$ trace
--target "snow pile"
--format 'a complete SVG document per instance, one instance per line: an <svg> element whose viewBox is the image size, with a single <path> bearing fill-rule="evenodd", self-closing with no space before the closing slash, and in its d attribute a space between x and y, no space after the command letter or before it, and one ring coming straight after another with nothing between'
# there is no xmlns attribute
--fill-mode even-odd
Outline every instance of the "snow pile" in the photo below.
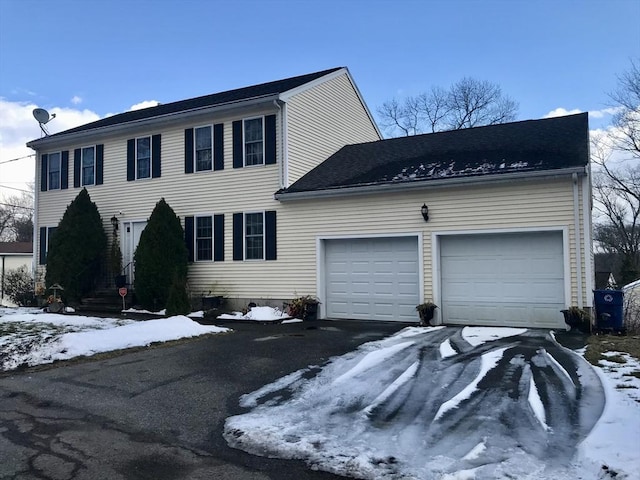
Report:
<svg viewBox="0 0 640 480"><path fill-rule="evenodd" d="M164 319L137 322L132 320L51 314L35 310L19 309L12 311L0 310L0 370L11 370L23 365L32 366L82 356L90 356L98 353L134 347L146 346L152 343L202 335L226 332L230 329L213 326L204 326L184 316L177 316Z"/></svg>
<svg viewBox="0 0 640 480"><path fill-rule="evenodd" d="M257 306L251 308L250 311L245 314L241 312L234 312L231 314L223 314L217 317L218 319L229 320L262 321L274 321L290 319L291 317L279 309L277 308L265 306Z"/></svg>

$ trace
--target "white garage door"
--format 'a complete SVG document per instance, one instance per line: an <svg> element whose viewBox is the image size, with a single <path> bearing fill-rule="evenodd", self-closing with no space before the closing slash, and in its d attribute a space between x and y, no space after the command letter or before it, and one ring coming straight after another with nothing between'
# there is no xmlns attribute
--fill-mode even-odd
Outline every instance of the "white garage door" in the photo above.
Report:
<svg viewBox="0 0 640 480"><path fill-rule="evenodd" d="M564 323L560 311L564 306L564 267L562 234L558 232L537 232L535 233L443 236L440 241L442 296L442 318L445 323L455 324L545 327L563 327Z"/></svg>
<svg viewBox="0 0 640 480"><path fill-rule="evenodd" d="M367 319L416 322L418 318L414 307L419 303L419 279L418 242L417 237L387 237L381 238L345 239L325 240L326 314L327 318Z"/></svg>

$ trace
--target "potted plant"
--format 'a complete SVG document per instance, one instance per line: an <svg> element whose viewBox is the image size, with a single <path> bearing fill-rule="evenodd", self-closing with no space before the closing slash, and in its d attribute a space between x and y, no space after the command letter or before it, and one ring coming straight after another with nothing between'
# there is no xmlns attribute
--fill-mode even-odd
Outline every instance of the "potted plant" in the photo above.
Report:
<svg viewBox="0 0 640 480"><path fill-rule="evenodd" d="M572 306L567 309L561 310L564 316L564 322L568 325L570 330L576 328L582 332L589 333L590 329L590 317L588 313L584 310L576 306Z"/></svg>
<svg viewBox="0 0 640 480"><path fill-rule="evenodd" d="M295 318L300 318L305 321L313 321L317 320L319 300L317 298L310 295L304 295L306 296L295 297L286 307L288 315Z"/></svg>
<svg viewBox="0 0 640 480"><path fill-rule="evenodd" d="M418 312L420 319L420 326L426 326L430 325L431 320L433 320L436 308L438 308L436 304L431 302L426 302L416 306L416 311Z"/></svg>

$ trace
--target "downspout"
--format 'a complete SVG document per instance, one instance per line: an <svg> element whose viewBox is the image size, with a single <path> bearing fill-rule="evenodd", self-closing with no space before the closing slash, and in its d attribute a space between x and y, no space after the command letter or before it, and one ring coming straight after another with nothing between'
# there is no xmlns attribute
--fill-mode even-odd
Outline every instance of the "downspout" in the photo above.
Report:
<svg viewBox="0 0 640 480"><path fill-rule="evenodd" d="M34 196L33 227L32 246L33 253L32 258L32 276L34 280L37 278L37 266L38 264L37 257L39 250L36 246L41 239L38 238L38 211L39 193L40 189L42 172L40 170L40 176L38 176L39 155L37 149L33 149L35 152L35 168ZM34 292L35 290L35 283L34 285Z"/></svg>
<svg viewBox="0 0 640 480"><path fill-rule="evenodd" d="M573 200L574 214L574 231L575 239L576 263L577 285L577 305L579 308L583 308L583 292L582 269L582 254L581 235L579 205L579 194L578 177L576 173L572 173Z"/></svg>
<svg viewBox="0 0 640 480"><path fill-rule="evenodd" d="M1 301L4 297L5 276L5 255L2 255L2 263L1 276L0 295L0 299Z"/></svg>
<svg viewBox="0 0 640 480"><path fill-rule="evenodd" d="M286 169L284 163L284 155L286 143L285 126L284 115L284 110L283 106L286 104L281 100L277 99L273 101L274 105L278 108L279 112L280 126L280 146L278 154L279 171L280 179L280 188L286 188Z"/></svg>

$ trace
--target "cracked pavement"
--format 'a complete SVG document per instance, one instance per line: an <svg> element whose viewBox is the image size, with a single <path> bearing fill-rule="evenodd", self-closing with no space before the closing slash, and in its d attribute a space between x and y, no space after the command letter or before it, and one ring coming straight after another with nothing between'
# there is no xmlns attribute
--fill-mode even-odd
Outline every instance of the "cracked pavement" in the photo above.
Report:
<svg viewBox="0 0 640 480"><path fill-rule="evenodd" d="M124 353L108 358L69 362L0 375L0 479L50 479L54 480L183 479L330 479L338 477L329 473L308 470L302 462L258 457L228 447L222 436L224 419L246 411L239 406L239 397L293 371L312 365L321 365L333 356L343 354L368 341L383 338L403 328L404 324L366 322L321 322L284 325L255 325L233 324L234 333L203 338Z"/></svg>

